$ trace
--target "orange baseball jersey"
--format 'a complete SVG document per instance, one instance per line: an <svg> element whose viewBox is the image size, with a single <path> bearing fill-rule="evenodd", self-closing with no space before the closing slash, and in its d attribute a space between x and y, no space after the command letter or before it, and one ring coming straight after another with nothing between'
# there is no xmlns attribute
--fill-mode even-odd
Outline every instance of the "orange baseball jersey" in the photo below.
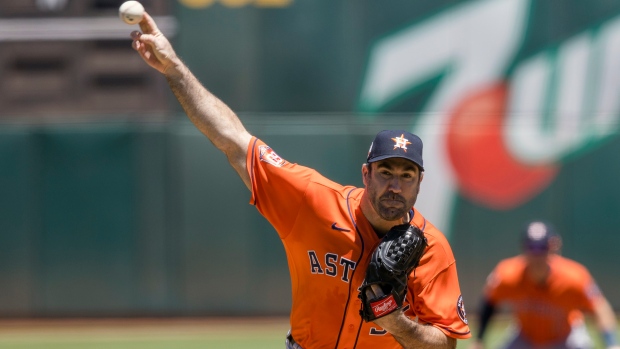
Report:
<svg viewBox="0 0 620 349"><path fill-rule="evenodd" d="M342 186L327 179L312 169L285 161L263 142L253 137L248 149L247 166L252 186L251 202L272 225L282 240L287 256L292 285L291 334L295 341L305 349L320 348L365 349L401 347L389 333L371 322L365 324L360 315L361 303L358 297L358 288L362 283L371 254L380 240L360 209L360 202L364 189L351 186ZM461 295L453 253L445 237L414 208L410 210L411 222L423 231L429 244L419 265L410 276L407 299L403 306L407 315L423 323L432 325L454 338L469 338L470 334Z"/></svg>
<svg viewBox="0 0 620 349"><path fill-rule="evenodd" d="M549 256L550 273L545 284L537 284L525 274L526 261L524 256L518 256L506 259L500 262L489 276L485 288L485 295L492 304L499 304L505 302L511 305L520 326L521 335L533 343L539 345L565 340L571 329L571 323L580 317L580 310L588 312L592 311L596 302L602 298L602 294L590 274L584 266L576 262L558 255Z"/></svg>

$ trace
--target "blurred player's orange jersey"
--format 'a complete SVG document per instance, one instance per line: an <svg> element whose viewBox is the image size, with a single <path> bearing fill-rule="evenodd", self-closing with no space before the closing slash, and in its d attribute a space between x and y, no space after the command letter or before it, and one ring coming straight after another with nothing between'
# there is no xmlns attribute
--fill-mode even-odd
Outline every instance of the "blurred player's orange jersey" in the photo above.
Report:
<svg viewBox="0 0 620 349"><path fill-rule="evenodd" d="M600 291L590 274L584 266L572 260L553 254L549 258L550 273L545 283L536 283L526 273L526 259L522 255L506 259L500 262L489 276L485 288L486 297L491 303L496 305L505 302L511 305L519 323L521 335L536 345L543 345L565 339L571 331L571 324L582 319L581 311L592 312L596 302L602 299Z"/></svg>
<svg viewBox="0 0 620 349"><path fill-rule="evenodd" d="M391 335L371 322L365 324L359 313L361 306L357 289L362 283L371 253L380 240L360 210L360 202L364 189L340 185L327 179L312 169L285 161L260 140L253 138L248 149L247 165L252 185L252 203L277 231L285 247L292 283L291 333L295 341L305 349L320 348L350 348L365 349L401 347ZM469 338L470 334L461 295L453 253L443 234L412 208L410 223L420 228L425 234L429 245L419 265L410 277L407 299L403 307L411 318L417 317L419 322L433 325L450 337Z"/></svg>

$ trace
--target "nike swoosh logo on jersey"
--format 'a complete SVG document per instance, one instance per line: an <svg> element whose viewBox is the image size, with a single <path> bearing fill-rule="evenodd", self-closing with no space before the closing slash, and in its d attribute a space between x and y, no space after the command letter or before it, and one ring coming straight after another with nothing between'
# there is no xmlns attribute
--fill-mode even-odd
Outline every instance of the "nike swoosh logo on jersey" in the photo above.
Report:
<svg viewBox="0 0 620 349"><path fill-rule="evenodd" d="M345 232L349 232L350 230L345 228L339 227L338 227L336 222L334 222L331 227L332 229Z"/></svg>

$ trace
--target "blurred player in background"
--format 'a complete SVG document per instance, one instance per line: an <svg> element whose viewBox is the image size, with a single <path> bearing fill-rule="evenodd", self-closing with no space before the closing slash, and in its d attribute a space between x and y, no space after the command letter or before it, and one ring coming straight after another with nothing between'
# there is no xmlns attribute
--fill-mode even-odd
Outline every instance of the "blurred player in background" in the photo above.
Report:
<svg viewBox="0 0 620 349"><path fill-rule="evenodd" d="M133 46L147 63L165 76L172 90L192 122L215 146L226 154L229 161L251 193L251 202L276 229L286 249L292 283L293 301L290 320L291 330L285 343L288 348L355 348L360 349L391 348L455 348L457 338L470 338L454 258L446 237L413 208L423 176L422 141L416 136L405 131L382 131L376 136L361 172L365 188L343 186L328 180L314 170L284 160L262 141L249 134L233 111L202 86L176 54L169 42L159 30L151 17L146 13L140 25L142 33L132 32ZM419 265L407 282L406 300L401 308L373 321L364 322L360 314L359 287L362 283L373 248L392 227L404 223L414 225L424 232L428 245ZM223 233L234 234L233 230Z"/></svg>
<svg viewBox="0 0 620 349"><path fill-rule="evenodd" d="M480 321L478 332L471 349L483 348L483 338L490 320L498 306L503 303L509 304L517 321L515 334L504 347L511 349L558 349L562 348L579 349L593 348L593 343L588 334L584 321L583 312L593 314L596 320L607 348L619 348L616 336L616 320L614 312L587 269L577 262L560 256L561 238L550 224L540 221L532 221L525 226L522 233L522 254L501 261L488 276L479 313Z"/></svg>

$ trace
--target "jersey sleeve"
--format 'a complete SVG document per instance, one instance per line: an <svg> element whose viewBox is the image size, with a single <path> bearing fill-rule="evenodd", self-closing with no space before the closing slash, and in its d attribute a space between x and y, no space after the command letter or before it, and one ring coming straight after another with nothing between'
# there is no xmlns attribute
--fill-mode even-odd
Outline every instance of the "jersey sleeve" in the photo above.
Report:
<svg viewBox="0 0 620 349"><path fill-rule="evenodd" d="M488 276L487 276L484 288L484 297L492 304L497 305L512 298L513 296L513 292L516 288L510 285L515 277L523 268L519 260L515 259L507 259L498 263Z"/></svg>
<svg viewBox="0 0 620 349"><path fill-rule="evenodd" d="M413 310L419 322L427 323L439 329L448 336L459 339L463 339L471 337L463 299L459 285L456 264L451 248L443 235L436 237L426 234L430 246L416 270L412 289L417 293L412 295L413 299Z"/></svg>
<svg viewBox="0 0 620 349"><path fill-rule="evenodd" d="M603 295L594 279L588 270L582 265L576 262L572 262L568 261L567 264L568 265L566 274L575 279L575 294L573 298L575 302L575 306L580 309L592 312L595 307L596 303L604 299Z"/></svg>
<svg viewBox="0 0 620 349"><path fill-rule="evenodd" d="M582 310L583 309L590 311L594 311L596 304L604 299L599 287L593 279L592 279L583 285L583 291L585 296Z"/></svg>
<svg viewBox="0 0 620 349"><path fill-rule="evenodd" d="M312 169L289 162L281 158L273 149L257 138L253 138L249 145L246 163L251 182L252 195L250 203L256 206L258 210L271 224L282 238L287 236L297 217L307 187L316 172Z"/></svg>

